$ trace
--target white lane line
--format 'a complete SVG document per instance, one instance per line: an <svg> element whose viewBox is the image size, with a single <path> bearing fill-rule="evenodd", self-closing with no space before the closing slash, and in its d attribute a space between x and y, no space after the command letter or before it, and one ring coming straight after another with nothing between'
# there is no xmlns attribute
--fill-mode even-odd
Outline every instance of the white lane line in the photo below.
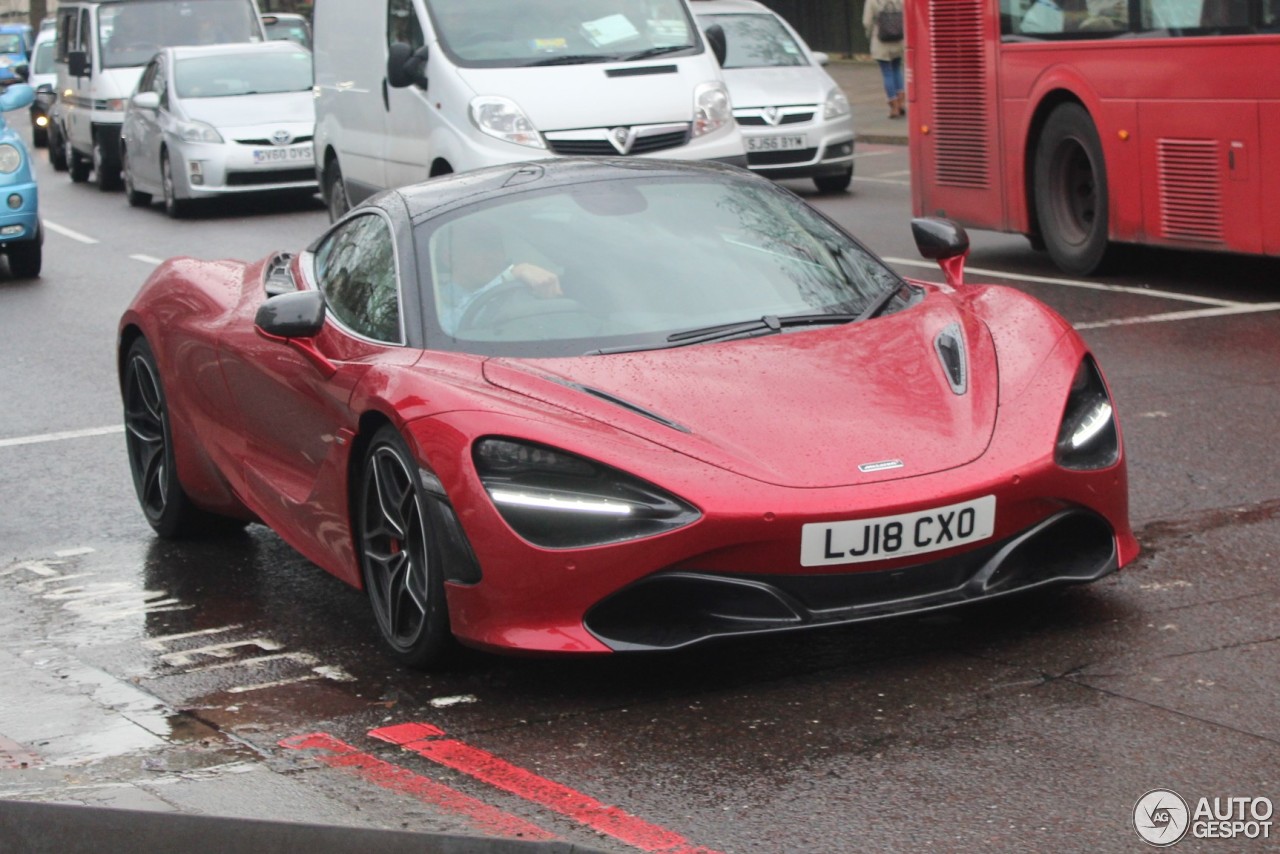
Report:
<svg viewBox="0 0 1280 854"><path fill-rule="evenodd" d="M1239 304L1229 307L1204 309L1107 320L1074 325L1077 330L1096 329L1134 325L1175 322L1179 321L1280 311L1280 303L1264 303L1262 304Z"/></svg>
<svg viewBox="0 0 1280 854"><path fill-rule="evenodd" d="M854 154L855 159L859 158L880 156L884 156L896 153L900 150L900 146L898 148L887 150L861 151Z"/></svg>
<svg viewBox="0 0 1280 854"><path fill-rule="evenodd" d="M899 178L911 175L911 170L900 170L883 173L877 177L884 178Z"/></svg>
<svg viewBox="0 0 1280 854"><path fill-rule="evenodd" d="M1016 274L1003 271L973 267L966 267L967 273L1013 281L1019 281L1055 285L1114 293L1123 293L1147 297L1192 303L1222 308L1251 307L1257 304L1252 304L1187 294L1171 292L1141 287L1111 285L1095 282L1058 278ZM898 266L921 268L938 269L937 264L911 259L884 257L885 262Z"/></svg>
<svg viewBox="0 0 1280 854"><path fill-rule="evenodd" d="M121 425L103 427L72 431L68 431L5 439L0 439L0 448L48 443L76 439L118 434L123 433L125 428Z"/></svg>
<svg viewBox="0 0 1280 854"><path fill-rule="evenodd" d="M864 182L877 183L901 186L910 186L910 181L866 177L855 175L853 180Z"/></svg>
<svg viewBox="0 0 1280 854"><path fill-rule="evenodd" d="M87 245L99 244L98 240L71 229L48 220L45 218L42 222L42 226L56 233Z"/></svg>
<svg viewBox="0 0 1280 854"><path fill-rule="evenodd" d="M163 259L143 254L132 254L128 258L143 263L153 265L158 265L163 263Z"/></svg>

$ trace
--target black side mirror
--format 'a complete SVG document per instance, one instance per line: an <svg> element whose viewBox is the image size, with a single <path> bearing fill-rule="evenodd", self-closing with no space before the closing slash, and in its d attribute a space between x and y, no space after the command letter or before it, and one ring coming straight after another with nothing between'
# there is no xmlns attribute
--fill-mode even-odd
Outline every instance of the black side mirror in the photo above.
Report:
<svg viewBox="0 0 1280 854"><path fill-rule="evenodd" d="M72 51L67 54L68 70L70 75L74 77L80 77L91 76L92 71L87 52L81 51Z"/></svg>
<svg viewBox="0 0 1280 854"><path fill-rule="evenodd" d="M21 63L11 66L11 71L16 81L21 82L26 82L29 78L29 65L25 63Z"/></svg>
<svg viewBox="0 0 1280 854"><path fill-rule="evenodd" d="M705 28L705 37L719 65L723 67L727 58L727 39L723 27L718 24L714 24Z"/></svg>
<svg viewBox="0 0 1280 854"><path fill-rule="evenodd" d="M395 42L389 46L386 78L389 86L393 88L405 88L414 84L427 88L427 79L425 74L428 50L425 46L415 49L403 42Z"/></svg>
<svg viewBox="0 0 1280 854"><path fill-rule="evenodd" d="M926 259L938 261L947 278L948 284L956 288L963 283L964 262L970 249L970 242L967 233L963 227L954 221L940 218L917 218L912 221L912 231L919 253Z"/></svg>
<svg viewBox="0 0 1280 854"><path fill-rule="evenodd" d="M255 325L269 335L290 339L315 337L322 330L326 314L325 298L319 291L312 290L284 294L267 299L259 308L255 317Z"/></svg>

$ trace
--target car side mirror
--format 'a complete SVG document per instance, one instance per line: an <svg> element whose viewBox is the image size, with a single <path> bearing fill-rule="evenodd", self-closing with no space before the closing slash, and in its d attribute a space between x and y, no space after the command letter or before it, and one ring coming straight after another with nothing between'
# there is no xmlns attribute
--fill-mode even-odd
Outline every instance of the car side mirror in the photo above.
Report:
<svg viewBox="0 0 1280 854"><path fill-rule="evenodd" d="M263 332L269 335L287 339L310 338L318 335L323 327L326 315L325 297L319 291L309 290L273 296L262 303L255 316L255 325Z"/></svg>
<svg viewBox="0 0 1280 854"><path fill-rule="evenodd" d="M140 109L151 110L155 110L159 108L160 104L160 97L159 93L152 91L136 92L131 99L132 105Z"/></svg>
<svg viewBox="0 0 1280 854"><path fill-rule="evenodd" d="M393 88L405 88L414 84L427 89L426 65L428 57L428 50L426 46L415 49L403 42L396 42L389 45L386 77L388 85Z"/></svg>
<svg viewBox="0 0 1280 854"><path fill-rule="evenodd" d="M969 253L970 243L967 233L963 227L954 221L940 218L917 218L912 221L912 231L919 252L923 258L937 261L945 274L949 285L957 287L963 284L964 274L964 263Z"/></svg>
<svg viewBox="0 0 1280 854"><path fill-rule="evenodd" d="M72 51L67 54L68 71L70 75L74 77L80 77L91 76L92 72L88 54L84 51Z"/></svg>
<svg viewBox="0 0 1280 854"><path fill-rule="evenodd" d="M718 24L714 24L705 28L705 37L719 65L723 67L727 58L727 39L723 27Z"/></svg>
<svg viewBox="0 0 1280 854"><path fill-rule="evenodd" d="M0 112L6 112L23 108L28 106L35 101L35 89L24 83L13 83L4 88L0 98Z"/></svg>
<svg viewBox="0 0 1280 854"><path fill-rule="evenodd" d="M15 80L19 82L26 82L29 78L29 65L25 62L11 66L10 70Z"/></svg>
<svg viewBox="0 0 1280 854"><path fill-rule="evenodd" d="M819 66L827 66L830 62L830 57L828 53L820 51L815 51L811 54L814 60Z"/></svg>

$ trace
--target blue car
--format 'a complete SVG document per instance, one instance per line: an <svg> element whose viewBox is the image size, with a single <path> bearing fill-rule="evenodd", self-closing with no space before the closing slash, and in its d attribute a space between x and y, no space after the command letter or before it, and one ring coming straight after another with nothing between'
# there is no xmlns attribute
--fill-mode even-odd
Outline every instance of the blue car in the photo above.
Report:
<svg viewBox="0 0 1280 854"><path fill-rule="evenodd" d="M31 50L33 43L33 31L29 25L19 24L0 24L0 85L26 80L25 68L29 63Z"/></svg>
<svg viewBox="0 0 1280 854"><path fill-rule="evenodd" d="M43 236L38 213L38 193L35 172L26 146L19 134L6 123L2 114L28 107L34 100L36 92L26 83L14 83L6 88L0 96L0 252L6 255L12 277L21 279L38 277L41 269Z"/></svg>

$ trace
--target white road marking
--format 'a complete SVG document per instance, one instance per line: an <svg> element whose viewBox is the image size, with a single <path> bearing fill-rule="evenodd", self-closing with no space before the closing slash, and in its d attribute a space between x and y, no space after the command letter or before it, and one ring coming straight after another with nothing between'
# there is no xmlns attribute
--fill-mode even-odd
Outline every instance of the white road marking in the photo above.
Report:
<svg viewBox="0 0 1280 854"><path fill-rule="evenodd" d="M897 171L883 173L877 177L884 178L899 178L905 176L910 176L911 172L910 170L899 170Z"/></svg>
<svg viewBox="0 0 1280 854"><path fill-rule="evenodd" d="M56 233L84 244L90 245L99 244L98 240L71 229L48 220L45 218L42 222L42 226Z"/></svg>
<svg viewBox="0 0 1280 854"><path fill-rule="evenodd" d="M133 254L128 257L133 260L152 265L158 265L163 263L163 259L143 254Z"/></svg>
<svg viewBox="0 0 1280 854"><path fill-rule="evenodd" d="M67 431L4 439L0 439L0 448L38 444L124 433L125 428L121 425L84 429L83 430Z"/></svg>
<svg viewBox="0 0 1280 854"><path fill-rule="evenodd" d="M1186 302L1224 308L1232 308L1256 305L1208 297L1165 291L1142 287L1111 285L1096 282L1050 277L1017 274L1004 271L974 267L966 267L966 273L1008 280L1047 284L1114 293L1123 293L1147 297ZM938 269L938 264L919 260L891 257L884 257L884 261L897 266L934 269Z"/></svg>
<svg viewBox="0 0 1280 854"><path fill-rule="evenodd" d="M898 149L891 149L887 150L860 151L854 154L855 159L868 157L883 156L898 153Z"/></svg>
<svg viewBox="0 0 1280 854"><path fill-rule="evenodd" d="M94 553L95 549L87 547L81 547L55 551L54 554L55 557L62 558L76 557Z"/></svg>
<svg viewBox="0 0 1280 854"><path fill-rule="evenodd" d="M887 179L866 177L855 175L853 180L863 182L887 184L901 186L910 186L910 182L901 180Z"/></svg>
<svg viewBox="0 0 1280 854"><path fill-rule="evenodd" d="M1280 303L1265 303L1261 304L1238 304L1227 307L1176 312L1136 317L1118 318L1074 325L1076 329L1098 329L1123 326L1172 322L1239 315L1280 311Z"/></svg>

